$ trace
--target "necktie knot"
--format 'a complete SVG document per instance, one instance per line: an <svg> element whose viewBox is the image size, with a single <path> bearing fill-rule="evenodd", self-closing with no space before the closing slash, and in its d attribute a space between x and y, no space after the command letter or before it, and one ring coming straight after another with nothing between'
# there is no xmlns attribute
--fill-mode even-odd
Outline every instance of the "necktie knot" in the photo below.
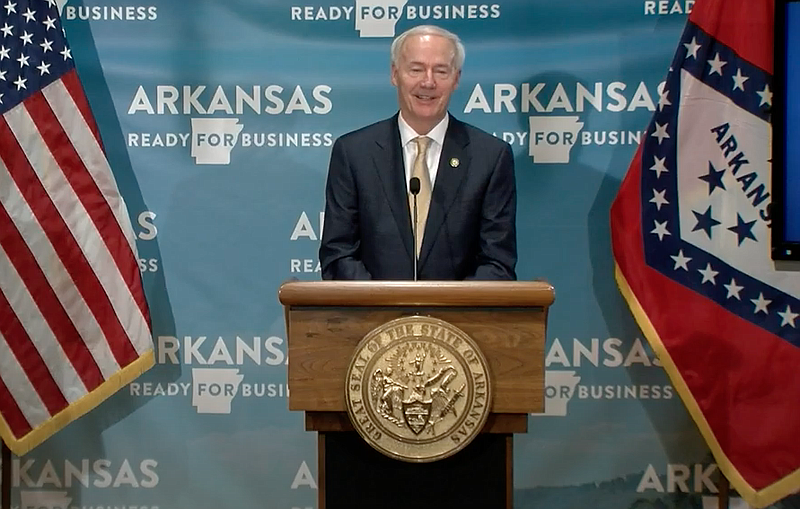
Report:
<svg viewBox="0 0 800 509"><path fill-rule="evenodd" d="M414 139L417 145L417 157L425 156L431 140L431 138L424 136L420 136Z"/></svg>

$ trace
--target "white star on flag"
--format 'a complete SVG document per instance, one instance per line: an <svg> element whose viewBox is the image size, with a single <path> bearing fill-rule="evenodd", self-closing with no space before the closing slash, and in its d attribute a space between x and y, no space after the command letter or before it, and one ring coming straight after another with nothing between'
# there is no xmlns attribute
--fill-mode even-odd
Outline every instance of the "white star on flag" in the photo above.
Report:
<svg viewBox="0 0 800 509"><path fill-rule="evenodd" d="M697 58L698 49L702 46L696 42L696 37L693 37L689 43L683 43L687 50L687 60L689 57L693 58Z"/></svg>
<svg viewBox="0 0 800 509"><path fill-rule="evenodd" d="M736 76L735 74L732 78L734 82L733 90L739 89L744 91L744 83L750 78L741 74L741 69L737 69Z"/></svg>
<svg viewBox="0 0 800 509"><path fill-rule="evenodd" d="M667 220L660 224L658 221L654 221L656 227L650 232L659 236L659 240L663 240L665 235L671 235L667 228Z"/></svg>
<svg viewBox="0 0 800 509"><path fill-rule="evenodd" d="M714 59L707 62L710 66L709 75L716 73L722 76L722 68L728 63L719 59L719 53L717 53Z"/></svg>
<svg viewBox="0 0 800 509"><path fill-rule="evenodd" d="M787 305L785 312L780 312L776 313L782 317L782 321L781 326L789 325L795 329L795 325L794 320L798 317L798 313L792 312L791 307Z"/></svg>
<svg viewBox="0 0 800 509"><path fill-rule="evenodd" d="M657 138L660 146L663 140L670 137L667 131L669 123L662 125L655 121L655 131L650 136Z"/></svg>
<svg viewBox="0 0 800 509"><path fill-rule="evenodd" d="M758 91L755 93L761 97L761 100L759 106L767 105L772 106L772 92L771 92L768 84L765 84L764 90Z"/></svg>
<svg viewBox="0 0 800 509"><path fill-rule="evenodd" d="M653 188L653 197L649 202L655 204L658 210L660 210L661 206L669 203L665 197L666 189L661 191L657 191Z"/></svg>
<svg viewBox="0 0 800 509"><path fill-rule="evenodd" d="M693 258L685 256L682 249L680 249L677 255L671 255L671 257L675 262L674 271L680 268L688 272L688 263Z"/></svg>
<svg viewBox="0 0 800 509"><path fill-rule="evenodd" d="M729 298L734 298L738 300L741 300L739 293L744 287L737 285L737 284L734 278L731 278L730 284L723 285L728 291L726 298L731 299Z"/></svg>
<svg viewBox="0 0 800 509"><path fill-rule="evenodd" d="M664 162L665 164L666 157L660 158L654 155L654 165L650 169L656 172L657 178L660 178L662 172L668 172L669 170L665 167Z"/></svg>
<svg viewBox="0 0 800 509"><path fill-rule="evenodd" d="M664 105L665 106L670 106L672 103L669 101L668 96L669 91L665 89L662 93L659 94L659 98L658 105L659 111L663 110Z"/></svg>
<svg viewBox="0 0 800 509"><path fill-rule="evenodd" d="M763 312L768 315L767 307L772 301L764 298L763 293L759 293L758 299L751 299L751 301L755 306L754 313Z"/></svg>
<svg viewBox="0 0 800 509"><path fill-rule="evenodd" d="M706 268L702 269L697 269L703 276L701 283L711 282L712 286L716 284L715 279L719 272L714 270L708 262Z"/></svg>

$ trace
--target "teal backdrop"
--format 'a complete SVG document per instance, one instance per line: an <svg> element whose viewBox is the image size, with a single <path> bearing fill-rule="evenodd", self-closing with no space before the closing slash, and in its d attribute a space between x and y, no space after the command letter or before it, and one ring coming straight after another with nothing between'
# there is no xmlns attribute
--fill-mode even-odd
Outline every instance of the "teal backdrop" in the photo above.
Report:
<svg viewBox="0 0 800 509"><path fill-rule="evenodd" d="M389 48L392 36L418 23L434 23L460 34L468 50L461 83L452 100L450 113L513 144L518 188L519 278L548 280L557 291L550 313L546 352L546 413L529 417L529 434L514 437L514 507L558 509L715 508L719 474L706 446L617 291L610 245L608 210L653 110L693 0L473 0L436 3L420 0L195 0L103 1L58 0L68 39L136 232L142 274L152 314L157 365L138 380L22 458L12 459L12 506L25 508L216 509L221 507L296 509L316 508L316 435L303 431L303 414L287 410L285 328L276 289L288 279L319 280L317 253L321 232L324 186L331 145L340 134L395 114L396 93L389 80Z"/></svg>

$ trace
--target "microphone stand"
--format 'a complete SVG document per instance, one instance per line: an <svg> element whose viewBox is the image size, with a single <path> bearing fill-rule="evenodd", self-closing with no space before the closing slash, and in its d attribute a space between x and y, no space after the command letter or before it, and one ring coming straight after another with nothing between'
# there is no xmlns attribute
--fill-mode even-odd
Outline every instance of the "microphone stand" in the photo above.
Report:
<svg viewBox="0 0 800 509"><path fill-rule="evenodd" d="M420 190L420 181L418 177L412 177L409 182L409 190L413 197L413 223L412 227L413 247L413 256L414 260L413 267L413 280L418 281L418 256L417 235L418 223L417 200L417 196Z"/></svg>

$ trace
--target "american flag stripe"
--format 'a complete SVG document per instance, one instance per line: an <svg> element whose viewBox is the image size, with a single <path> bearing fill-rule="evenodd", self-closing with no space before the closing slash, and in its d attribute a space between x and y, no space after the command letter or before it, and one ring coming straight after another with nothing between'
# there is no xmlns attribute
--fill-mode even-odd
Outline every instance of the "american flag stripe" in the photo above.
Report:
<svg viewBox="0 0 800 509"><path fill-rule="evenodd" d="M96 229L96 224L110 224L115 222L104 220L94 212L106 204L102 197L94 194L97 188L85 170L81 171L82 163L67 141L63 132L43 96L35 94L26 101L25 108L17 108L6 113L9 125L19 141L27 159L32 162L32 169L63 220L59 229L40 219L40 223L46 225L45 230L84 299L105 333L106 339L118 338L109 344L120 366L125 366L138 357L128 339L117 314L137 306L126 286L119 284L119 270L100 231ZM66 176L59 168L73 168ZM27 188L18 181L19 189ZM27 185L34 185L35 176ZM80 246L87 246L84 253ZM33 209L38 216L37 205ZM41 136L28 134L38 132ZM81 205L87 203L88 209ZM91 216L93 221L85 220Z"/></svg>
<svg viewBox="0 0 800 509"><path fill-rule="evenodd" d="M42 92L81 160L86 171L85 177L92 179L94 186L87 184L87 188L92 186L95 199L102 199L109 204L104 206L100 218L115 217L117 222L101 220L103 238L124 239L128 241L127 247L120 243L112 253L141 314L142 323L149 322L149 313L142 287L138 283L140 279L137 262L133 255L135 251L134 240L135 236L127 216L127 210L121 197L102 148L95 137L97 132L91 129L95 122L88 123L83 116L79 117L71 113L83 103L88 108L74 70L67 73L77 85L67 86L59 80L44 88ZM133 269L125 273L124 267ZM148 338L144 345L150 344L148 332Z"/></svg>
<svg viewBox="0 0 800 509"><path fill-rule="evenodd" d="M60 80L54 82L41 90L54 114L79 156L87 175L93 179L98 190L104 198L117 221L116 227L121 228L124 238L129 242L127 251L121 250L117 259L124 266L133 262L132 254L135 248L133 241L134 235L126 215L126 211L108 162L93 130L84 117L75 115L74 111L83 95L79 90L73 91ZM75 70L68 72L65 76L75 76ZM143 302L140 307L146 307ZM77 98L74 94L79 94Z"/></svg>
<svg viewBox="0 0 800 509"><path fill-rule="evenodd" d="M97 124L91 112L90 107L75 69L72 69L62 75L60 80L72 98L77 109L81 114L81 116L92 134L92 138L96 140L102 152L102 142ZM103 154L101 168L108 168L108 164ZM59 115L61 119L70 115ZM126 224L130 221L124 220L121 224ZM116 183L112 186L116 191ZM49 89L45 86L43 90ZM108 177L112 176L109 172ZM92 172L95 174L100 172Z"/></svg>
<svg viewBox="0 0 800 509"><path fill-rule="evenodd" d="M0 376L0 405L4 409L3 416L12 433L17 436L23 436L31 431L32 428L22 412L14 397L10 391L8 386L4 381L5 369ZM0 338L0 343L4 342L1 336Z"/></svg>
<svg viewBox="0 0 800 509"><path fill-rule="evenodd" d="M0 283L5 290L6 308L4 313L10 327L18 322L20 327L15 327L4 333L12 349L17 355L18 362L27 368L30 355L45 362L42 366L30 364L37 376L46 374L41 369L45 364L50 377L55 379L58 386L54 387L45 381L44 388L48 390L57 389L64 398L75 400L73 390L78 391L78 395L85 393L87 388L94 388L103 380L91 354L80 339L80 335L46 280L44 275L5 211L0 210L0 227L6 231L0 247ZM65 354L71 362L62 362ZM81 373L77 372L74 366L81 366ZM32 317L23 322L19 317Z"/></svg>
<svg viewBox="0 0 800 509"><path fill-rule="evenodd" d="M81 367L82 379L87 388L92 389L102 383L102 376L85 344L48 284L43 272L47 267L40 267L35 261L13 225L4 211L4 226L8 243L18 238L11 249L5 249L21 277L20 284L24 284L34 297L39 311L33 315L32 323L41 316L50 326L72 365ZM0 123L0 143L6 148L0 156L5 163L6 168L36 215L38 224L31 227L42 227L53 247L67 267L84 257L76 244L63 218L49 198L5 120L13 112L21 112L23 107L8 112ZM90 274L73 273L72 278L79 290ZM47 173L54 176L61 172L56 167ZM27 138L35 140L34 135ZM38 155L44 155L42 150Z"/></svg>
<svg viewBox="0 0 800 509"><path fill-rule="evenodd" d="M7 193L5 197L6 209L11 213L12 226L21 236L25 244L31 247L31 252L39 267L45 267L44 275L81 336L85 338L102 338L103 334L94 316L89 310L78 292L72 279L41 228L33 212L6 171L0 171L0 189L5 189ZM105 380L112 375L120 368L107 344L102 341L93 341L88 346ZM20 284L19 280L6 283L7 285ZM5 169L0 161L0 168Z"/></svg>
<svg viewBox="0 0 800 509"><path fill-rule="evenodd" d="M4 294L0 294L0 314L3 318L3 322L0 326L0 334L4 339L4 348L3 373L2 377L9 385L17 401L22 404L23 412L27 420L32 426L46 418L48 414L55 414L69 404L62 389L52 375L51 367L47 366L37 347L42 345L41 340L46 338L45 334L39 337L39 345L35 344L32 337L17 317L16 311ZM31 328L30 333L37 333L36 328Z"/></svg>
<svg viewBox="0 0 800 509"><path fill-rule="evenodd" d="M117 314L121 310L129 308L132 303L125 298L130 297L126 287L118 284L118 267L108 250L110 238L114 238L113 226L116 222L107 220L112 216L105 201L71 145L64 139L66 135L41 94L35 94L26 101L26 108L43 139L32 137L30 146L24 147L29 160L40 154L47 159L46 164L33 166L37 170L51 164L52 172L38 171L40 179L49 176L64 182L54 185L44 185L72 231L78 246L82 245L95 246L66 264L69 271L81 279L77 285L108 339L119 338L123 341L108 341L115 356L120 365L127 365L138 356L125 337L125 332ZM30 132L31 127L20 123L20 132ZM70 172L63 173L58 168L72 168ZM87 214L93 221L86 221ZM81 203L86 207L83 211L80 207ZM129 248L123 244L124 250Z"/></svg>
<svg viewBox="0 0 800 509"><path fill-rule="evenodd" d="M136 357L151 347L150 335L148 326L149 314L135 256L134 233L127 217L127 210L118 190L104 153L84 117L72 114L80 101L73 94L77 93L86 103L82 92L68 89L59 80L41 90L51 109L41 108L46 113L52 111L56 119L46 118L36 124L61 126L80 160L59 160L60 164L74 163L76 170L69 173L74 187L82 186L86 192L79 195L90 210L95 223L109 248L119 271L125 281L125 286L119 285L117 278L111 278L111 289L119 289L120 295L112 303L126 330L134 331L132 345L137 353ZM49 144L54 143L60 147L61 140L47 139ZM38 97L32 108L38 110ZM67 75L76 75L74 70ZM134 306L128 301L133 298ZM110 221L111 216L117 221ZM104 284L107 290L110 285Z"/></svg>
<svg viewBox="0 0 800 509"><path fill-rule="evenodd" d="M62 407L55 407L51 409L47 407L41 396L44 392L37 392L26 373L23 367L12 362L3 366L3 381L7 383L10 395L18 404L19 415L15 426L22 429L33 429L42 423L47 421L51 414L67 406L66 401ZM11 360L15 358L13 353L4 342L0 349L0 353L11 356Z"/></svg>

